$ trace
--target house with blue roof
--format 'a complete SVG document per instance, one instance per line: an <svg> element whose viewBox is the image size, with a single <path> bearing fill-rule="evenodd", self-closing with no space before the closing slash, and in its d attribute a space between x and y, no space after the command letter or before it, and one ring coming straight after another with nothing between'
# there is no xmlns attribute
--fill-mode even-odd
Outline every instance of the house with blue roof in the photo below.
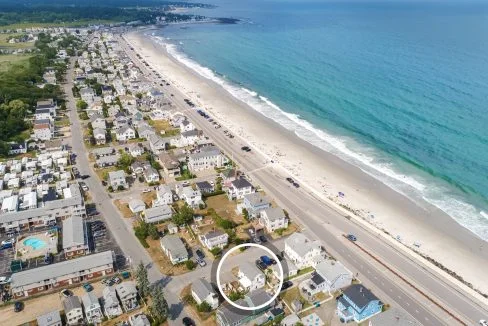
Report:
<svg viewBox="0 0 488 326"><path fill-rule="evenodd" d="M354 321L359 323L381 312L384 304L367 288L360 284L354 284L344 289L342 294L337 299L337 313L341 321L344 322Z"/></svg>

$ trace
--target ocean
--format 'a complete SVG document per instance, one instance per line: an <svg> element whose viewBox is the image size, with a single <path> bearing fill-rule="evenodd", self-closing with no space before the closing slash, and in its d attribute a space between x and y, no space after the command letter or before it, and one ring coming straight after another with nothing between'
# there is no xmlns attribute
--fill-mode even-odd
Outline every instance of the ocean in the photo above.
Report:
<svg viewBox="0 0 488 326"><path fill-rule="evenodd" d="M155 32L155 37L162 41L173 56L200 74L217 82L232 94L309 142L348 161L420 204L422 199L438 207L481 238L488 240L488 3L463 1L453 2L370 1L342 2L285 0L281 1L253 0L244 1L212 0L207 3L217 5L216 9L198 9L191 12L213 17L230 17L242 19L240 23L232 25L214 24L172 25Z"/></svg>

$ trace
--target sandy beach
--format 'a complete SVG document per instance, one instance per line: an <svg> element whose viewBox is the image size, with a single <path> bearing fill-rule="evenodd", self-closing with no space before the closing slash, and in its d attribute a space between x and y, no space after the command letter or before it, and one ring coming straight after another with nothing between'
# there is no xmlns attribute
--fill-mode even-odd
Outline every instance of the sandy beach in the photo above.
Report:
<svg viewBox="0 0 488 326"><path fill-rule="evenodd" d="M124 35L126 39L147 62L218 120L225 127L252 145L254 150L262 152L284 171L288 171L297 180L316 194L333 205L345 206L358 217L375 227L387 232L393 241L400 242L406 248L411 248L436 260L484 293L488 293L488 281L486 277L486 269L480 266L488 266L488 248L486 243L461 226L445 213L428 203L415 203L393 190L356 167L304 141L288 130L257 112L246 104L238 100L216 83L199 75L170 56L164 47L151 41L141 30ZM340 191L345 196L337 196Z"/></svg>

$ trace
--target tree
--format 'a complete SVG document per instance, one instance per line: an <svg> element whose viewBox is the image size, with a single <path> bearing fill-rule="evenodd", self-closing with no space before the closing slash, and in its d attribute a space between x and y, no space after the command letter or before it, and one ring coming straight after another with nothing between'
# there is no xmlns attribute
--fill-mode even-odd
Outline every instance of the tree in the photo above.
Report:
<svg viewBox="0 0 488 326"><path fill-rule="evenodd" d="M187 260L185 263L185 265L188 270L192 270L195 269L196 265L196 263L191 260Z"/></svg>
<svg viewBox="0 0 488 326"><path fill-rule="evenodd" d="M76 106L78 110L86 110L88 108L88 104L84 101L80 99L76 102Z"/></svg>
<svg viewBox="0 0 488 326"><path fill-rule="evenodd" d="M197 310L200 312L210 312L212 311L212 307L205 301L202 302L202 303L197 306Z"/></svg>
<svg viewBox="0 0 488 326"><path fill-rule="evenodd" d="M150 308L153 318L157 320L158 324L162 324L167 319L169 311L168 305L166 300L164 297L164 293L161 285L157 283L152 289L151 293L152 303Z"/></svg>
<svg viewBox="0 0 488 326"><path fill-rule="evenodd" d="M247 209L245 208L243 208L242 211L243 216L248 222L249 218L249 214Z"/></svg>
<svg viewBox="0 0 488 326"><path fill-rule="evenodd" d="M131 164L134 162L134 159L130 154L123 152L122 153L119 160L118 159L117 165L121 168L126 172L129 173L130 171Z"/></svg>
<svg viewBox="0 0 488 326"><path fill-rule="evenodd" d="M160 239L159 238L159 232L156 226L152 224L149 224L148 227L148 236L149 236L154 240Z"/></svg>
<svg viewBox="0 0 488 326"><path fill-rule="evenodd" d="M144 265L141 261L137 267L136 272L136 283L139 290L139 293L142 298L144 298L150 294L150 284L148 278L147 270Z"/></svg>
<svg viewBox="0 0 488 326"><path fill-rule="evenodd" d="M191 223L193 219L194 210L186 204L184 206L180 208L178 212L173 216L173 222L179 226Z"/></svg>

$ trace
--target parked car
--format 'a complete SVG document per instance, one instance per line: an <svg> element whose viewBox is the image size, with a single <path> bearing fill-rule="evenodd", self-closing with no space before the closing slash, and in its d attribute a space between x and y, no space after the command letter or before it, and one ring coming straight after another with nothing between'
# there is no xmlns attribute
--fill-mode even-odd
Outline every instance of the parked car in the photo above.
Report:
<svg viewBox="0 0 488 326"><path fill-rule="evenodd" d="M202 267L206 266L206 263L204 259L200 259L200 258L196 260L198 264Z"/></svg>
<svg viewBox="0 0 488 326"><path fill-rule="evenodd" d="M93 286L91 284L87 283L86 283L82 285L84 286L83 287L86 292L91 292L93 290Z"/></svg>
<svg viewBox="0 0 488 326"><path fill-rule="evenodd" d="M198 257L198 258L203 259L205 258L205 256L202 250L200 249L196 249L196 251L195 252Z"/></svg>
<svg viewBox="0 0 488 326"><path fill-rule="evenodd" d="M488 326L488 321L484 320L480 320L479 323L481 326Z"/></svg>
<svg viewBox="0 0 488 326"><path fill-rule="evenodd" d="M150 188L146 188L145 189L144 188L142 192L144 193L148 193L152 191L151 190Z"/></svg>
<svg viewBox="0 0 488 326"><path fill-rule="evenodd" d="M268 266L259 259L257 261L256 259L256 263L255 261L257 267L262 271L266 270Z"/></svg>
<svg viewBox="0 0 488 326"><path fill-rule="evenodd" d="M10 284L9 283L11 282L11 278L9 277L4 276L0 277L0 285Z"/></svg>
<svg viewBox="0 0 488 326"><path fill-rule="evenodd" d="M294 181L292 178L288 177L287 176L286 180L291 183L295 182Z"/></svg>
<svg viewBox="0 0 488 326"><path fill-rule="evenodd" d="M101 230L97 231L93 233L93 237L101 237L105 235L106 234L104 230Z"/></svg>
<svg viewBox="0 0 488 326"><path fill-rule="evenodd" d="M83 182L80 182L80 185L83 191L87 192L89 189L87 185Z"/></svg>
<svg viewBox="0 0 488 326"><path fill-rule="evenodd" d="M188 317L184 317L182 320L182 321L184 325L185 326L193 326L195 325L192 319Z"/></svg>
<svg viewBox="0 0 488 326"><path fill-rule="evenodd" d="M356 236L352 234L349 234L345 237L351 241L355 242L357 239L357 237Z"/></svg>
<svg viewBox="0 0 488 326"><path fill-rule="evenodd" d="M266 237L264 235L260 235L259 238L262 243L266 243L268 241Z"/></svg>
<svg viewBox="0 0 488 326"><path fill-rule="evenodd" d="M293 181L293 185L295 188L299 188L300 186L298 183L294 182Z"/></svg>
<svg viewBox="0 0 488 326"><path fill-rule="evenodd" d="M59 293L65 298L67 298L73 296L73 292L68 289L64 289Z"/></svg>
<svg viewBox="0 0 488 326"><path fill-rule="evenodd" d="M14 312L19 312L23 310L24 306L23 302L20 302L18 301L14 303Z"/></svg>
<svg viewBox="0 0 488 326"><path fill-rule="evenodd" d="M268 266L276 264L277 262L273 259L267 256L261 256L260 258L262 262Z"/></svg>
<svg viewBox="0 0 488 326"><path fill-rule="evenodd" d="M284 282L283 283L283 284L281 288L281 291L283 291L291 287L292 285L293 287L293 283L290 281L286 281Z"/></svg>

